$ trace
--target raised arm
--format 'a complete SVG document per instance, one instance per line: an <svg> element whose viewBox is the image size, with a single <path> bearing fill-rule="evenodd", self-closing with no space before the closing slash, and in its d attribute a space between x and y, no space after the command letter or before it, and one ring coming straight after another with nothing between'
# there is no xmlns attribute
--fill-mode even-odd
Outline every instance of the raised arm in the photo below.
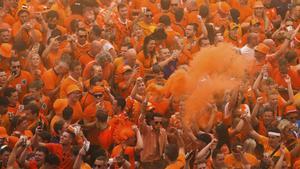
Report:
<svg viewBox="0 0 300 169"><path fill-rule="evenodd" d="M255 105L251 114L251 124L254 125L258 125L259 122L257 116L259 109L263 103L264 101L262 97L258 97Z"/></svg>
<svg viewBox="0 0 300 169"><path fill-rule="evenodd" d="M140 152L143 148L144 147L143 140L141 136L140 132L137 126L135 125L131 127L133 128L132 129L135 131L137 140L136 146L134 147L135 151L136 152Z"/></svg>

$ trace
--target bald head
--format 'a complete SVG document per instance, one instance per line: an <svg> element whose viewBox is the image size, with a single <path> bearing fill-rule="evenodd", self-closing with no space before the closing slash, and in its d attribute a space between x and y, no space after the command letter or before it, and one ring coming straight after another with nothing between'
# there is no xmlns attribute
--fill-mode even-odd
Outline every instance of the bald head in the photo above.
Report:
<svg viewBox="0 0 300 169"><path fill-rule="evenodd" d="M276 50L276 45L274 41L275 40L270 39L266 39L262 42L270 48L270 53L274 53Z"/></svg>
<svg viewBox="0 0 300 169"><path fill-rule="evenodd" d="M127 61L131 67L132 65L133 67L133 63L134 65L136 61L136 57L137 53L135 49L131 48L132 49L128 49L124 56L125 60L127 60Z"/></svg>
<svg viewBox="0 0 300 169"><path fill-rule="evenodd" d="M247 38L247 44L251 47L255 47L258 43L258 34L256 33L249 33L248 37Z"/></svg>
<svg viewBox="0 0 300 169"><path fill-rule="evenodd" d="M197 4L196 0L188 0L186 3L187 10L190 11L197 10Z"/></svg>
<svg viewBox="0 0 300 169"><path fill-rule="evenodd" d="M94 40L93 42L92 40L91 47L91 51L90 51L93 56L96 56L99 52L100 54L100 52L102 48L101 49L102 46L100 41L96 40Z"/></svg>

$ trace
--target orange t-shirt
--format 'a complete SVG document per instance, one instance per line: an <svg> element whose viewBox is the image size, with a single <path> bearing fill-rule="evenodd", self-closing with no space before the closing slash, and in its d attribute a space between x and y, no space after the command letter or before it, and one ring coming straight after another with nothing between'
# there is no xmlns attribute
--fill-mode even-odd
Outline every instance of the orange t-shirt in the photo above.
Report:
<svg viewBox="0 0 300 169"><path fill-rule="evenodd" d="M84 111L84 115L83 119L84 119L89 122L92 122L96 120L96 104L94 101L93 103L86 107ZM110 102L107 101L103 101L104 108L108 115L111 116L113 115L113 108Z"/></svg>
<svg viewBox="0 0 300 169"><path fill-rule="evenodd" d="M131 164L130 167L130 169L134 169L136 168L135 165L135 148L130 146L129 146L125 148L123 153L126 155L128 155L130 164ZM114 157L112 158L119 156L122 152L122 145L118 145L114 147L112 151L111 157Z"/></svg>

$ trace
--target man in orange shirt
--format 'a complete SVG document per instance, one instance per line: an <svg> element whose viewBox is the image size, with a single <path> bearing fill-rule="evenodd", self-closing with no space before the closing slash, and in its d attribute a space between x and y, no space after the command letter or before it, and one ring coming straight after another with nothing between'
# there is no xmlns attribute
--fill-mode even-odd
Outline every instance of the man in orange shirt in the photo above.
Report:
<svg viewBox="0 0 300 169"><path fill-rule="evenodd" d="M39 136L42 132L42 130L41 128L37 128L35 134L32 138L31 140L33 148L34 147L45 147L52 153L56 155L59 159L60 163L59 162L59 167L62 169L69 169L73 168L73 165L74 161L72 158L72 143L73 143L75 138L75 134L69 131L65 131L61 134L59 144L53 143L46 143L40 142Z"/></svg>
<svg viewBox="0 0 300 169"><path fill-rule="evenodd" d="M100 53L102 49L103 46L102 45L100 41L96 40L91 43L91 47L86 53L82 53L82 54L79 58L79 60L81 64L84 67L89 63L94 60L95 60L96 55Z"/></svg>
<svg viewBox="0 0 300 169"><path fill-rule="evenodd" d="M93 92L94 102L92 103L88 106L86 108L84 111L85 116L84 117L85 123L87 123L92 122L96 120L96 111L100 109L101 110L105 112L111 117L113 114L113 108L111 103L105 100L104 99L104 94L105 90L104 88L99 86L95 86L92 91Z"/></svg>
<svg viewBox="0 0 300 169"><path fill-rule="evenodd" d="M52 100L55 100L59 92L61 84L61 81L64 75L68 72L69 66L65 61L59 60L61 61L57 61L54 67L48 70L42 75L41 80L43 81L44 85L43 89L45 94L45 95L49 96Z"/></svg>
<svg viewBox="0 0 300 169"><path fill-rule="evenodd" d="M162 15L159 19L159 23L162 24L162 28L163 27L165 32L167 35L167 37L165 41L166 47L171 48L175 45L173 44L176 43L176 39L179 38L180 34L172 29L171 25L171 21L169 16L167 15Z"/></svg>
<svg viewBox="0 0 300 169"><path fill-rule="evenodd" d="M243 149L242 145L233 145L232 152L232 153L225 156L225 164L230 168L246 168L259 165L258 164L258 161L254 155L244 152Z"/></svg>
<svg viewBox="0 0 300 169"><path fill-rule="evenodd" d="M71 43L71 46L74 51L73 50L75 58L79 58L83 55L88 51L90 50L91 46L91 45L87 40L88 35L88 31L83 28L79 28L76 34L77 38L77 40L75 44L73 43Z"/></svg>
<svg viewBox="0 0 300 169"><path fill-rule="evenodd" d="M175 16L168 10L170 10L170 6L171 2L170 0L161 0L160 3L161 8L161 12L160 13L154 14L154 18L153 19L154 23L158 24L156 23L158 23L160 17L164 15L165 15L169 16L172 23L176 22L175 21Z"/></svg>
<svg viewBox="0 0 300 169"><path fill-rule="evenodd" d="M83 90L83 82L81 76L82 68L80 62L78 60L74 60L70 65L70 70L69 75L68 77L61 81L60 94L60 98L65 98L67 96L67 92L68 86L73 85L77 85L82 92Z"/></svg>
<svg viewBox="0 0 300 169"><path fill-rule="evenodd" d="M191 52L191 53L195 53L195 52L199 51L198 38L197 39L196 35L198 31L198 25L194 23L191 23L187 25L185 31L184 45L184 49L185 49Z"/></svg>
<svg viewBox="0 0 300 169"><path fill-rule="evenodd" d="M128 6L124 3L120 3L117 8L118 10L118 17L114 20L114 24L116 29L115 42L118 47L120 47L122 43L125 39L126 37L130 37L131 36L132 28L132 23L128 18Z"/></svg>
<svg viewBox="0 0 300 169"><path fill-rule="evenodd" d="M10 62L10 76L13 78L9 78L10 80L8 84L16 88L16 89L19 93L19 99L20 101L24 98L23 97L27 92L28 88L28 84L30 84L33 79L30 73L26 71L21 70L21 64L18 58L12 58Z"/></svg>

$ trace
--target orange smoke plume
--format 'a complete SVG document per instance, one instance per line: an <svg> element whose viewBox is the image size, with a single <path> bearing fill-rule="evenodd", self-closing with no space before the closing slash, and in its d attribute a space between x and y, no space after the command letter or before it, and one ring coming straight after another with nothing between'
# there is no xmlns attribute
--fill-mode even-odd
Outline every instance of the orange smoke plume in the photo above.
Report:
<svg viewBox="0 0 300 169"><path fill-rule="evenodd" d="M240 55L235 51L231 45L227 44L220 44L216 47L212 47L201 49L201 51L195 54L192 61L189 66L187 70L180 69L175 72L168 80L165 86L165 90L166 92L178 97L183 96L187 96L185 103L185 109L184 116L186 120L199 117L201 110L206 107L207 103L213 101L213 96L216 94L222 93L226 90L236 88L240 83L244 77L246 70L248 66L247 60Z"/></svg>

